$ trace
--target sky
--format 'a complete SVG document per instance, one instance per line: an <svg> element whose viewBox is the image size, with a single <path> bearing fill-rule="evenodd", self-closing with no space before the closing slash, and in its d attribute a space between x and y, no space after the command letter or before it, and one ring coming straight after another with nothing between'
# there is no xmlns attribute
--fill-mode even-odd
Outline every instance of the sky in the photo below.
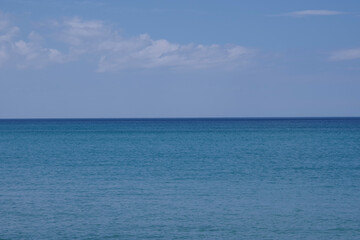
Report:
<svg viewBox="0 0 360 240"><path fill-rule="evenodd" d="M0 0L0 118L167 118L190 117L333 117L360 116L360 0L293 0L224 0L141 1L49 0Z"/></svg>

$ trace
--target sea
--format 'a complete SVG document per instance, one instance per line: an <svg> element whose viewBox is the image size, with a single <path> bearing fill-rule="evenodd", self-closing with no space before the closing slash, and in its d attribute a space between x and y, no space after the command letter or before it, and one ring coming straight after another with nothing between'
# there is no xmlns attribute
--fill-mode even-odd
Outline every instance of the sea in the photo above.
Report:
<svg viewBox="0 0 360 240"><path fill-rule="evenodd" d="M215 118L211 119L46 119L0 120L0 240L22 239L231 239L360 239L360 118Z"/></svg>

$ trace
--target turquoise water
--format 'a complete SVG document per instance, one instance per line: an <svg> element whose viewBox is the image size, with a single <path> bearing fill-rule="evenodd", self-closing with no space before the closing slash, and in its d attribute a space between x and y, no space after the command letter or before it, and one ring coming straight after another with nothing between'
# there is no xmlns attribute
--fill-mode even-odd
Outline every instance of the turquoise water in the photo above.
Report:
<svg viewBox="0 0 360 240"><path fill-rule="evenodd" d="M360 118L328 119L259 119L107 120L0 120L0 239L360 239Z"/></svg>

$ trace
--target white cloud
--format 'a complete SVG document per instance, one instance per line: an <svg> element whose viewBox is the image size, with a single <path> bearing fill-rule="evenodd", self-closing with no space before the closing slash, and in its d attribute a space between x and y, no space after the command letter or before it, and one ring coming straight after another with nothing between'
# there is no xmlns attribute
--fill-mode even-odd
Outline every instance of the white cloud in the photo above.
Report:
<svg viewBox="0 0 360 240"><path fill-rule="evenodd" d="M290 16L294 17L311 16L324 16L339 15L344 14L344 12L327 10L301 10L303 11L298 11L290 12L278 15L276 16Z"/></svg>
<svg viewBox="0 0 360 240"><path fill-rule="evenodd" d="M348 49L336 51L332 53L331 54L329 58L330 61L338 61L347 60L360 59L360 48L354 48L352 49Z"/></svg>
<svg viewBox="0 0 360 240"><path fill-rule="evenodd" d="M59 51L55 49L43 47L42 44L43 40L40 35L36 34L35 32L31 32L28 36L27 40L18 39L17 36L20 30L17 26L13 26L6 16L0 13L0 66L10 61L20 68L29 67L34 67L39 68L53 62L56 63L61 63L65 61L64 55Z"/></svg>
<svg viewBox="0 0 360 240"><path fill-rule="evenodd" d="M52 62L57 63L63 63L65 58L63 54L58 51L59 50L48 48L44 48L37 44L33 42L26 42L22 40L14 42L14 51L19 55L24 57L18 61L18 65L20 68L31 66L38 68L40 68Z"/></svg>
<svg viewBox="0 0 360 240"><path fill-rule="evenodd" d="M126 40L124 41L121 40L106 44L106 50L102 51L103 55L99 63L99 71L110 71L127 68L154 68L158 67L189 68L207 68L220 66L244 64L248 58L252 53L252 51L244 47L236 46L209 45L209 46L190 44L186 45L175 44L171 43L166 40L153 40L149 37L143 35L132 41L133 45Z"/></svg>
<svg viewBox="0 0 360 240"><path fill-rule="evenodd" d="M6 16L0 12L0 66L2 66L9 58L10 51L12 41L17 33L18 32L18 28L13 26L11 26L10 22Z"/></svg>
<svg viewBox="0 0 360 240"><path fill-rule="evenodd" d="M112 71L118 71L131 68L159 68L163 67L172 68L177 68L200 69L204 68L244 66L255 52L253 50L237 45L219 45L183 44L173 43L163 39L152 39L148 34L144 34L134 37L124 37L115 29L105 24L101 21L85 21L79 18L67 19L61 22L53 22L51 30L56 32L52 34L46 33L46 36L55 36L55 39L45 38L34 32L31 32L26 39L19 39L17 33L21 31L18 27L14 26L2 15L0 15L0 65L10 62L20 68L32 67L41 68L47 65L57 63L64 63L70 61L97 62L97 71L101 72ZM49 47L50 43L55 47Z"/></svg>
<svg viewBox="0 0 360 240"><path fill-rule="evenodd" d="M115 71L130 68L156 68L160 67L183 68L205 68L235 65L240 66L245 64L254 51L245 47L234 45L210 45L180 44L172 43L164 39L155 40L146 34L142 34L136 37L128 38L124 38L116 31L108 27L99 21L83 21L78 18L65 21L62 25L63 29L59 38L71 45L71 55L76 55L91 54L98 57L98 71L102 72L109 71Z"/></svg>
<svg viewBox="0 0 360 240"><path fill-rule="evenodd" d="M20 40L13 42L13 48L14 52L18 55L17 66L21 68L30 67L41 68L51 63L61 63L65 62L66 56L56 49L43 47L42 42L43 40L40 35L36 34L35 32L31 32L28 37L28 41Z"/></svg>

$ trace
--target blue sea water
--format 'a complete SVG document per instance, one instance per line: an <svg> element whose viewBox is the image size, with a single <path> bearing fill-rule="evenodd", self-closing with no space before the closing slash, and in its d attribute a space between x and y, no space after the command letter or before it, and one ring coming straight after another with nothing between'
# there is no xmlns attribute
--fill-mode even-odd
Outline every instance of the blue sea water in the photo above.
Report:
<svg viewBox="0 0 360 240"><path fill-rule="evenodd" d="M0 239L360 239L360 118L319 118L318 119L127 119L19 120L0 120Z"/></svg>

